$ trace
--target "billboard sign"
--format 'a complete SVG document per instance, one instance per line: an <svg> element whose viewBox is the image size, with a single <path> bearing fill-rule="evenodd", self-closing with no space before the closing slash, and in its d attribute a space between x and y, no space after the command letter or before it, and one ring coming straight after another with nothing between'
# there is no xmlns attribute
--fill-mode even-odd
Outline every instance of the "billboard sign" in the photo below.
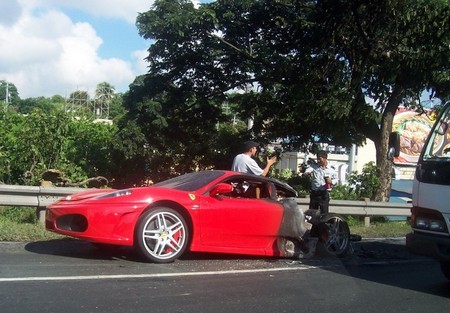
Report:
<svg viewBox="0 0 450 313"><path fill-rule="evenodd" d="M418 114L417 112L409 110L405 108L399 108L395 116L394 117L392 130L400 133L400 153L399 157L394 159L394 164L416 165L428 134L429 133L434 122L430 117L432 111L428 111L429 114Z"/></svg>

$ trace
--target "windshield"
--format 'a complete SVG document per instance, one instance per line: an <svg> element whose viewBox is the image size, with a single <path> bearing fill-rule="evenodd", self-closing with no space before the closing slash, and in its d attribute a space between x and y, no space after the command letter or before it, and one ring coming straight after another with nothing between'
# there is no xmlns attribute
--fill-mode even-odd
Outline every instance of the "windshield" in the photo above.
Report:
<svg viewBox="0 0 450 313"><path fill-rule="evenodd" d="M446 161L450 162L450 131L448 126L450 119L450 106L446 106L439 120L433 127L432 131L430 133L430 137L426 144L423 154L423 160L425 161L429 160L438 161Z"/></svg>
<svg viewBox="0 0 450 313"><path fill-rule="evenodd" d="M194 191L206 185L225 173L222 171L202 171L200 172L195 172L176 177L153 185L154 186L175 189L185 191Z"/></svg>

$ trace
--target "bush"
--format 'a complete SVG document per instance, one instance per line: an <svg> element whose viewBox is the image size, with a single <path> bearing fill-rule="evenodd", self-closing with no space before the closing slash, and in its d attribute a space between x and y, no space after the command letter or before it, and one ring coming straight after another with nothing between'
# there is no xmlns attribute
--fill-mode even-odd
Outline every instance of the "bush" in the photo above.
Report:
<svg viewBox="0 0 450 313"><path fill-rule="evenodd" d="M331 193L331 198L339 200L359 200L365 198L369 198L373 201L375 194L376 190L380 187L380 174L379 170L373 162L369 162L364 166L361 174L357 174L356 172L351 173L348 180L348 184L344 185L339 185L334 187Z"/></svg>
<svg viewBox="0 0 450 313"><path fill-rule="evenodd" d="M359 200L360 198L358 193L347 185L338 185L334 187L333 188L330 195L331 199L342 200Z"/></svg>
<svg viewBox="0 0 450 313"><path fill-rule="evenodd" d="M304 196L309 195L311 186L311 177L306 175L294 175L296 176L292 176L288 181L287 179L287 183L295 189L300 197Z"/></svg>
<svg viewBox="0 0 450 313"><path fill-rule="evenodd" d="M330 196L332 199L341 200L359 200L363 198L368 198L373 199L376 191L380 184L380 173L374 162L369 162L364 167L361 174L357 174L356 172L351 173L347 184L334 186ZM311 176L294 174L291 170L286 169L276 174L275 173L274 178L285 181L297 191L299 196L304 196L310 194L311 182Z"/></svg>
<svg viewBox="0 0 450 313"><path fill-rule="evenodd" d="M345 218L346 221L349 226L349 227L354 226L359 226L361 225L361 221L360 217L356 216L347 215Z"/></svg>
<svg viewBox="0 0 450 313"><path fill-rule="evenodd" d="M4 208L0 208L0 217L19 223L27 223L34 224L38 222L38 220L36 214L36 210L31 208L25 207L2 207Z"/></svg>
<svg viewBox="0 0 450 313"><path fill-rule="evenodd" d="M369 198L372 200L374 199L376 191L380 186L380 171L374 162L369 162L364 166L361 174L352 173L349 178L349 188L353 189L357 195L358 199L365 198Z"/></svg>

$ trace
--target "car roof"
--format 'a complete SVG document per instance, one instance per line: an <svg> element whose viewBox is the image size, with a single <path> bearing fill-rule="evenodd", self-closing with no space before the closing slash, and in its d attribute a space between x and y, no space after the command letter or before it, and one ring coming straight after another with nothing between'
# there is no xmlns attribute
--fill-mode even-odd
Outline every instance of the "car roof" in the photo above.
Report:
<svg viewBox="0 0 450 313"><path fill-rule="evenodd" d="M235 175L243 178L247 178L250 180L257 180L266 181L272 183L278 188L283 188L287 190L296 195L297 195L297 193L295 189L285 182L270 177L260 176L252 174L245 174L245 173L226 171L231 174L235 174Z"/></svg>
<svg viewBox="0 0 450 313"><path fill-rule="evenodd" d="M231 177L238 177L242 179L255 180L263 181L273 183L276 188L282 188L297 196L297 192L291 186L286 183L276 179L268 177L224 170L205 170L203 171L191 172L160 182L151 186L158 187L163 187L191 191L198 190L212 182L219 179L223 179Z"/></svg>

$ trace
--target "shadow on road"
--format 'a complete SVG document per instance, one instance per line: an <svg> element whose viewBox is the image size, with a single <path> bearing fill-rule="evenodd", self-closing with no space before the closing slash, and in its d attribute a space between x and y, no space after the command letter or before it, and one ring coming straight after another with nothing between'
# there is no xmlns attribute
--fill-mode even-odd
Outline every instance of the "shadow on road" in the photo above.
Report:
<svg viewBox="0 0 450 313"><path fill-rule="evenodd" d="M34 242L26 244L25 250L37 254L54 255L66 257L97 260L120 259L136 262L140 262L149 263L131 247L110 245L104 244L97 244L82 240L68 238L45 241ZM186 252L179 260L267 260L277 260L277 258L270 257L252 256L232 254L209 253L193 252Z"/></svg>
<svg viewBox="0 0 450 313"><path fill-rule="evenodd" d="M354 253L343 258L323 257L319 255L311 259L294 260L290 259L240 255L209 253L187 253L179 260L169 265L149 266L142 267L146 262L131 247L98 246L82 240L66 238L62 239L29 243L25 245L25 250L32 253L90 260L120 260L140 264L135 270L143 269L150 270L155 269L171 271L214 270L226 270L230 268L236 270L254 268L313 266L313 267L362 280L372 281L380 284L402 288L449 298L450 283L444 277L440 271L438 262L426 257L414 255L408 252L404 243L404 239L388 239L364 240L352 243Z"/></svg>
<svg viewBox="0 0 450 313"><path fill-rule="evenodd" d="M66 257L97 260L120 259L128 260L138 262L143 261L134 253L133 249L127 247L108 245L96 245L86 241L68 238L58 239L46 241L31 242L25 245L25 250L37 254L54 255Z"/></svg>
<svg viewBox="0 0 450 313"><path fill-rule="evenodd" d="M91 259L115 259L119 258L137 262L147 262L131 247L126 247L102 244L97 244L78 239L67 238L35 242L26 244L25 249L32 253ZM391 239L380 239L364 240L352 243L353 250L350 255L341 259L337 259L344 263L355 264L385 262L395 262L411 260L424 259L425 257L414 255L408 252L405 246L403 238L393 238ZM260 260L273 261L280 260L280 258L243 255L233 254L187 252L179 260ZM318 250L315 257L311 261L322 259L331 259L324 255ZM308 262L304 258L301 262Z"/></svg>
<svg viewBox="0 0 450 313"><path fill-rule="evenodd" d="M443 275L440 270L439 262L428 257L410 253L407 249L405 243L404 238L394 238L390 239L364 240L361 242L353 243L354 252L351 257L342 259L342 263L345 274L354 278L375 282L381 284L435 295L446 298L450 298L450 282Z"/></svg>

